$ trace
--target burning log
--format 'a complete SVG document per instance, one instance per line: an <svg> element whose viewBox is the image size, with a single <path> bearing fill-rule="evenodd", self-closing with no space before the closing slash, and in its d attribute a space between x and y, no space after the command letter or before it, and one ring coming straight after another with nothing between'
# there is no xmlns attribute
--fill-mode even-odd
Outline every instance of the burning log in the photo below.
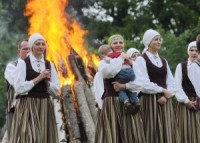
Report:
<svg viewBox="0 0 200 143"><path fill-rule="evenodd" d="M83 65L82 60L78 55L74 56L74 54L69 56L70 65L74 74L75 74L75 79L78 81L82 82L82 83L84 87L83 90L84 88L84 94L87 101L87 105L89 106L89 109L91 113L92 119L93 117L93 121L95 124L96 118L96 110L95 105L96 103L95 98L91 91L91 90L87 84L87 81L85 79L89 80L88 79L87 72L86 71ZM86 77L87 75L87 78L84 77ZM83 74L84 72L84 76ZM77 60L78 59L80 60Z"/></svg>
<svg viewBox="0 0 200 143"><path fill-rule="evenodd" d="M92 119L93 117L93 122L96 123L96 117L97 113L96 108L96 103L95 98L92 92L91 91L91 90L86 83L83 83L84 94L85 94L88 105L91 113Z"/></svg>
<svg viewBox="0 0 200 143"><path fill-rule="evenodd" d="M80 142L81 137L80 132L78 119L77 114L77 112L75 108L73 99L72 96L73 98L72 92L70 88L71 87L67 85L62 88L62 101L61 101L63 106L64 118L66 124L65 127L66 125L66 130L68 135L68 139L70 142L70 143L76 140L77 142L78 143L78 141Z"/></svg>
<svg viewBox="0 0 200 143"><path fill-rule="evenodd" d="M78 106L80 113L80 117L83 122L83 124L87 138L88 139L87 142L92 143L94 142L95 124L96 116L95 104L95 100L94 96L86 83L86 78L80 73L83 72L83 66L81 66L80 60L81 59L77 60L78 56L70 55L69 57L70 65L75 76L76 81L74 85L74 89L76 97L78 102ZM80 72L79 68L81 67L81 72ZM79 61L78 63L76 62Z"/></svg>
<svg viewBox="0 0 200 143"><path fill-rule="evenodd" d="M88 140L87 142L89 143L93 143L94 141L95 125L92 117L91 114L90 110L88 106L86 98L85 99L84 89L83 89L84 87L82 83L83 82L77 81L74 86L74 88L78 102L78 105L80 110L80 114L82 121L83 121L85 130Z"/></svg>

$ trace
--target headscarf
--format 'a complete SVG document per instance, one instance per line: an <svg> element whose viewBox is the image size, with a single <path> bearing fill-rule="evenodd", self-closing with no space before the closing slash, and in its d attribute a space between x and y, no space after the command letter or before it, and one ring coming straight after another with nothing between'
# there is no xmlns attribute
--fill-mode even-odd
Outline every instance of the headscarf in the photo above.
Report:
<svg viewBox="0 0 200 143"><path fill-rule="evenodd" d="M149 29L144 33L143 38L143 43L145 47L142 53L146 52L148 49L149 44L150 44L154 37L159 35L161 34L156 31L152 29Z"/></svg>
<svg viewBox="0 0 200 143"><path fill-rule="evenodd" d="M116 40L120 40L124 41L124 40L123 36L122 36L118 34L113 34L115 35L110 36L108 40L108 44L111 45L113 41L114 42Z"/></svg>
<svg viewBox="0 0 200 143"><path fill-rule="evenodd" d="M45 42L45 38L39 33L35 33L31 35L28 41L29 47L30 48L32 48L35 42L35 41L40 40L44 40Z"/></svg>
<svg viewBox="0 0 200 143"><path fill-rule="evenodd" d="M193 47L197 47L196 41L191 42L189 43L187 51L189 55L189 53L190 49Z"/></svg>
<svg viewBox="0 0 200 143"><path fill-rule="evenodd" d="M130 57L136 52L141 53L135 48L129 48L127 51L128 56Z"/></svg>

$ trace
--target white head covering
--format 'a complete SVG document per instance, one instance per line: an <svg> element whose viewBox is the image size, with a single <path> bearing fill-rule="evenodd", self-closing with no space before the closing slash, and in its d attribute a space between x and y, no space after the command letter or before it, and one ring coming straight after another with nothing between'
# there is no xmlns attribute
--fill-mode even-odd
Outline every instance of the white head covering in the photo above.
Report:
<svg viewBox="0 0 200 143"><path fill-rule="evenodd" d="M189 43L187 51L189 55L190 48L191 49L193 47L197 47L196 42L197 41L194 41Z"/></svg>
<svg viewBox="0 0 200 143"><path fill-rule="evenodd" d="M28 41L29 47L30 48L32 48L35 42L36 41L40 39L45 41L45 38L39 33L35 33L31 35Z"/></svg>
<svg viewBox="0 0 200 143"><path fill-rule="evenodd" d="M130 57L136 52L141 53L135 48L129 48L127 51L128 56Z"/></svg>
<svg viewBox="0 0 200 143"><path fill-rule="evenodd" d="M146 52L148 49L149 44L150 44L154 37L159 35L161 34L156 31L152 29L150 29L146 31L143 36L143 43L145 47L142 53Z"/></svg>

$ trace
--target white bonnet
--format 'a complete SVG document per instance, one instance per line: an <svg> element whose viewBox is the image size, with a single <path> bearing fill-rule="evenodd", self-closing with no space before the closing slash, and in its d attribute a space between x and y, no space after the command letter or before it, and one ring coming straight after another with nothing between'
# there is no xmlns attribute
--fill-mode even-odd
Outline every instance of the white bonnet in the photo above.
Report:
<svg viewBox="0 0 200 143"><path fill-rule="evenodd" d="M197 41L194 41L189 43L187 51L189 55L190 48L191 49L193 47L197 47L196 42Z"/></svg>
<svg viewBox="0 0 200 143"><path fill-rule="evenodd" d="M155 36L159 35L161 34L156 31L152 29L150 29L146 31L143 36L143 43L146 49L147 48L148 48L149 45Z"/></svg>
<svg viewBox="0 0 200 143"><path fill-rule="evenodd" d="M31 35L28 41L29 48L32 48L33 44L34 46L35 41L39 40L40 39L45 41L45 38L39 33L35 33Z"/></svg>
<svg viewBox="0 0 200 143"><path fill-rule="evenodd" d="M129 48L127 51L128 56L130 57L136 52L141 53L135 48Z"/></svg>

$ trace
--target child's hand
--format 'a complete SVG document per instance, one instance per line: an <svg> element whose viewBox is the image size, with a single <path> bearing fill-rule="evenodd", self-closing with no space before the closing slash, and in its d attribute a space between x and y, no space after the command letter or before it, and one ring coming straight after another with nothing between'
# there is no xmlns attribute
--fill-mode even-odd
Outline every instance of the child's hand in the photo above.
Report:
<svg viewBox="0 0 200 143"><path fill-rule="evenodd" d="M124 59L128 59L131 58L127 55L129 54L127 54L123 52L122 52L120 56L120 57Z"/></svg>

